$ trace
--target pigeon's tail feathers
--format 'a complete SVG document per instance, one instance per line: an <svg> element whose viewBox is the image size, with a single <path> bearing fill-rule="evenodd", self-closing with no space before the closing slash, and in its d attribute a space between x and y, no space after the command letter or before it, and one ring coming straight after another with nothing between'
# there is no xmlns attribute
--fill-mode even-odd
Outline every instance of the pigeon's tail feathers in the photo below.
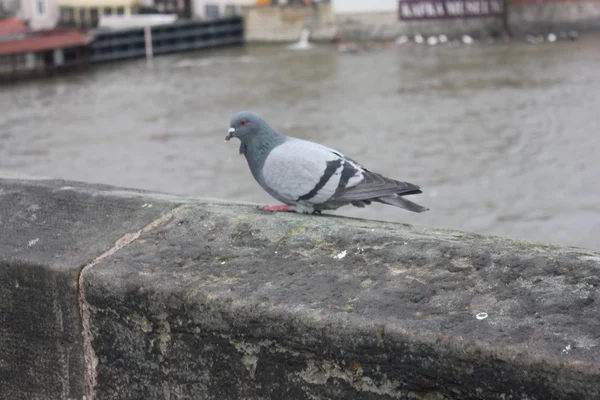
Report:
<svg viewBox="0 0 600 400"><path fill-rule="evenodd" d="M362 172L364 180L355 186L348 188L342 188L334 198L339 201L348 201L353 205L357 207L364 207L374 201L406 209L407 210L420 213L428 210L428 209L406 199L401 196L421 194L419 186L406 182L397 181L372 172L363 170Z"/></svg>
<svg viewBox="0 0 600 400"><path fill-rule="evenodd" d="M421 193L419 186L406 182L397 181L369 171L364 170L360 172L362 178L361 182L352 186L340 187L334 197L335 200L346 201L350 202L354 201L367 200L383 196L394 195L394 194L403 195L417 194Z"/></svg>
<svg viewBox="0 0 600 400"><path fill-rule="evenodd" d="M407 191L403 191L400 193L396 193L401 196L411 195L422 194L423 192L419 189L414 189L416 190Z"/></svg>
<svg viewBox="0 0 600 400"><path fill-rule="evenodd" d="M388 196L383 196L372 200L386 204L399 207L414 212L420 213L429 210L426 208L408 200L399 195L390 195Z"/></svg>

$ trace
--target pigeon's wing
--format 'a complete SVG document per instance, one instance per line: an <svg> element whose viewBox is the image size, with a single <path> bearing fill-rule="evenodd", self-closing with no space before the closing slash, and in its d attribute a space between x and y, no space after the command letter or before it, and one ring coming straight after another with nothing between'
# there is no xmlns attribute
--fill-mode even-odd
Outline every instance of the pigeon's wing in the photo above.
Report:
<svg viewBox="0 0 600 400"><path fill-rule="evenodd" d="M321 204L330 199L336 192L343 178L345 159L340 153L319 144L303 140L290 138L280 145L274 148L269 154L265 161L262 172L262 180L269 190L274 192L281 198L291 202L303 201L313 204Z"/></svg>
<svg viewBox="0 0 600 400"><path fill-rule="evenodd" d="M344 160L340 181L337 190L331 200L343 202L349 202L374 199L381 196L417 194L422 193L418 186L407 182L403 182L391 179L370 171L366 168L354 160L332 149L327 149L340 157Z"/></svg>
<svg viewBox="0 0 600 400"><path fill-rule="evenodd" d="M302 201L313 204L322 204L328 201L349 202L373 199L382 196L397 194L415 194L420 193L419 186L386 178L379 174L369 171L361 165L336 150L312 142L296 139L286 141L273 149L265 161L263 169L263 180L268 189L274 192L281 198L294 202Z"/></svg>

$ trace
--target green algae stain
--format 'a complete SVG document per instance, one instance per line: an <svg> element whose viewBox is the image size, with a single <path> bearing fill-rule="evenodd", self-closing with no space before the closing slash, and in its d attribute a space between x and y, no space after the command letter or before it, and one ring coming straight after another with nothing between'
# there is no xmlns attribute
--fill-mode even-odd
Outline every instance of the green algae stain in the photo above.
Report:
<svg viewBox="0 0 600 400"><path fill-rule="evenodd" d="M306 231L307 230L306 227L302 226L300 227L299 227L290 231L289 235L292 236L294 236L298 234Z"/></svg>

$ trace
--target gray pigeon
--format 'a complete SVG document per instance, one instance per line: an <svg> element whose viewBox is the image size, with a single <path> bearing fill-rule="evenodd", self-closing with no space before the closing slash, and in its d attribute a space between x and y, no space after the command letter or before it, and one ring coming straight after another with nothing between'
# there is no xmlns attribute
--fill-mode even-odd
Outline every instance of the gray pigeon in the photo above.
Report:
<svg viewBox="0 0 600 400"><path fill-rule="evenodd" d="M379 202L403 208L415 212L422 212L428 209L403 198L402 196L422 193L419 187L410 183L393 180L371 171L337 151L313 142L285 136L278 133L258 114L247 111L238 112L232 119L226 140L236 137L241 141L239 152L245 156L253 176L265 191L286 205L266 207L260 207L268 211L293 211L301 213L319 213L323 210L333 210L348 204L358 207L364 207L372 202Z"/></svg>

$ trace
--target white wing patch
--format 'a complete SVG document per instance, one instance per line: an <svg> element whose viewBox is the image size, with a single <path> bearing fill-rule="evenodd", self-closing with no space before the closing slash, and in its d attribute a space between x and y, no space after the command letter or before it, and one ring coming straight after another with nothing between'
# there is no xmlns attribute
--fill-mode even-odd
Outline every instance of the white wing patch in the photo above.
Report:
<svg viewBox="0 0 600 400"><path fill-rule="evenodd" d="M347 185L346 183L346 188L350 188L355 186L359 184L364 181L364 177L362 172L363 170L362 166L356 164L346 159L345 162L348 163L353 166L356 170L355 174L351 177L348 180Z"/></svg>

